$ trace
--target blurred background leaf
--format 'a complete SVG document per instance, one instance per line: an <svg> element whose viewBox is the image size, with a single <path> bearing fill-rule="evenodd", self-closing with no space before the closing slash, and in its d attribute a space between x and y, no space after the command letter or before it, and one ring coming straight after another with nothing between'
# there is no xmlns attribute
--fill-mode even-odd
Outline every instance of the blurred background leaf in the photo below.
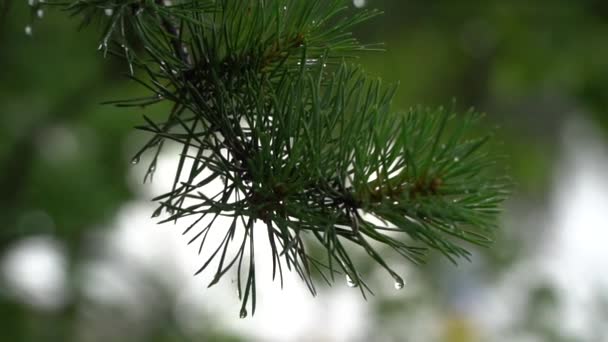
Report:
<svg viewBox="0 0 608 342"><path fill-rule="evenodd" d="M391 281L379 277L373 286L378 294L365 303L347 289L323 289L317 300L301 292L281 292L274 284L259 300L284 302L257 314L253 320L238 320L232 309L237 299L214 291L188 300L206 291L203 280L192 277L197 259L183 265L185 259L196 258L196 250L185 256L173 249L186 248L184 242L168 243L181 230L159 229L148 218L147 193L163 185L162 171L156 185L141 187L142 168L131 170L130 157L143 138L131 128L141 122L141 115L163 114L101 106L102 101L139 95L140 89L124 77L128 67L110 57L104 60L97 50L98 40L95 30L77 31L77 23L61 13L48 13L33 22L31 37L24 34L31 17L26 1L0 1L0 219L0 316L6 341L180 341L184 340L337 341L603 341L608 337L607 280L598 275L608 259L590 242L605 239L608 186L603 176L608 169L608 4L604 1L545 0L530 2L356 0L354 4L382 9L385 14L360 28L355 34L366 42L384 42L387 52L363 54L360 61L367 71L391 83L400 83L395 107L452 105L488 112L485 130L500 126L497 151L509 154L510 171L517 184L515 196L509 201L497 243L489 250L475 249L473 262L454 269L438 258L422 268L401 267L409 282L403 290L394 292ZM580 303L585 301L587 314L581 314ZM282 313L286 301L294 303ZM577 274L582 278L562 280ZM364 271L375 272L371 265Z"/></svg>

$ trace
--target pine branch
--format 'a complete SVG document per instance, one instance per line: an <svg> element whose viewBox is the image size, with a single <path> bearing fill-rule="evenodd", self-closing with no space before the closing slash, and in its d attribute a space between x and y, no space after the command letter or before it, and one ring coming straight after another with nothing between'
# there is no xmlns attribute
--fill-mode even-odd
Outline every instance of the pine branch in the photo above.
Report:
<svg viewBox="0 0 608 342"><path fill-rule="evenodd" d="M374 11L359 11L350 18L345 16L346 1L248 0L135 1L81 0L54 4L82 18L85 25L100 20L104 27L100 48L127 61L131 78L151 93L149 97L109 102L123 107L144 107L167 101L173 106L165 122L155 122L146 117L140 128L153 136L133 158L137 163L145 152L155 153L145 178L152 177L165 140L182 146L171 191L154 199L160 205L151 216L158 217L164 209L170 214L165 223L191 217L196 221L183 232L194 236L189 243L199 243L199 250L212 252L196 274L216 265L215 275L209 286L215 285L236 266L238 294L242 301L241 316L255 312L256 292L254 232L262 233L256 221L264 226L272 252L273 277L282 280L284 268L298 273L314 295L316 273L331 285L337 274L344 274L350 286L358 286L363 296L371 292L351 255L354 246L364 251L393 277L398 289L405 283L386 259L384 245L415 264L423 262L429 250L437 250L452 261L470 256L461 243L489 245L500 205L507 195L508 179L495 176L497 159L486 147L489 136L471 137L480 115L470 112L460 116L452 111L414 108L402 114L390 111L395 89L370 79L348 59L365 50L374 50L351 37L350 28L378 14ZM206 246L210 230L221 230L224 238L214 246ZM220 216L232 218L229 228L213 224ZM321 259L308 251L319 245L325 252Z"/></svg>

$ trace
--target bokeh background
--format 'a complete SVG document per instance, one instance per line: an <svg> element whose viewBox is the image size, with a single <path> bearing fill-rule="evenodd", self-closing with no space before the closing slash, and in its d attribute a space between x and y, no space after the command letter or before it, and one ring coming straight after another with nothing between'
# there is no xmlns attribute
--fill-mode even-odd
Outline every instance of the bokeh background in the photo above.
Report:
<svg viewBox="0 0 608 342"><path fill-rule="evenodd" d="M258 310L253 318L240 319L234 285L227 281L207 290L208 278L192 275L202 261L194 246L188 246L180 225L157 225L149 218L154 208L148 199L168 188L174 159L163 154L154 183L142 185L146 161L134 166L129 161L146 136L133 130L143 114L163 116L162 109L129 110L99 105L102 101L141 95L143 90L125 79L126 66L113 58L103 59L97 50L98 40L96 29L76 30L78 22L58 12L42 14L25 33L31 19L27 1L0 0L0 257L0 341L443 341L447 342L494 341L608 341L608 45L608 2L599 0L477 1L355 0L352 7L375 7L386 13L358 28L355 34L365 42L384 42L387 52L364 54L359 61L368 72L400 86L395 105L404 109L414 105L472 107L487 113L484 130L498 127L496 152L509 154L509 172L517 184L501 218L502 226L492 249L473 249L473 260L456 267L436 256L424 267L415 267L398 260L398 269L408 281L403 290L394 290L392 279L370 265L365 270L377 295L364 301L357 290L338 283L331 288L322 286L318 297L313 299L297 279L289 277L283 290L260 270Z"/></svg>

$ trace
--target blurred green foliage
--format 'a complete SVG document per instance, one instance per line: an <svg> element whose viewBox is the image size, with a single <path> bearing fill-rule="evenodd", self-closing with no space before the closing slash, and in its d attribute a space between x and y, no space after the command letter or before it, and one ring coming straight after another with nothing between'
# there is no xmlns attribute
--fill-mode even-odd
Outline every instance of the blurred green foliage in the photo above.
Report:
<svg viewBox="0 0 608 342"><path fill-rule="evenodd" d="M384 10L385 14L355 33L365 42L386 42L387 53L366 54L360 61L368 70L389 82L400 82L396 107L450 105L454 99L458 107L473 107L488 113L487 129L500 125L498 140L505 142L499 149L510 156L511 173L518 185L514 201L536 203L533 199L546 198L558 149L558 131L564 119L581 114L608 130L608 2L555 0L527 1L478 1L368 0L367 5ZM109 58L104 60L97 51L98 39L95 30L76 31L77 23L68 19L61 13L48 13L34 24L32 38L23 34L30 17L26 1L11 1L11 13L0 15L0 217L3 227L0 231L0 259L16 241L26 236L50 233L67 244L71 270L86 253L81 249L88 230L110 220L123 203L134 196L128 186L126 178L132 145L138 141L131 128L140 121L141 113L100 105L101 101L137 95L139 89L123 77L127 67ZM78 322L78 300L58 312L41 312L8 296L0 280L0 317L3 341L64 341L72 338ZM496 273L520 255L515 241L505 238L494 250L489 250L487 269ZM390 297L377 309L378 317L415 314L416 308L427 303L420 300L394 302ZM163 325L151 326L147 341L183 341L179 333ZM539 289L533 293L530 312L551 306L558 300L550 289ZM423 295L435 296L441 285L441 267L432 264L425 273L431 286ZM534 334L557 342L556 333L541 322L531 322ZM53 219L48 225L27 223L26 216L34 210L42 211ZM221 332L201 339L220 340ZM512 255L499 254L512 245ZM10 1L0 2L0 10Z"/></svg>
<svg viewBox="0 0 608 342"><path fill-rule="evenodd" d="M36 23L34 35L31 39L23 34L23 28L28 22L26 5L14 3L13 11L3 25L2 48L0 52L0 64L5 72L0 74L0 121L0 159L3 165L0 176L3 192L0 216L7 225L1 235L8 240L24 232L14 231L21 213L34 209L45 209L55 222L56 234L77 245L82 232L93 223L109 217L129 195L124 182L125 164L121 154L124 138L136 120L111 108L98 106L105 96L117 96L116 87L124 88L124 82L118 80L116 66L103 61L95 52L95 32L77 32L73 23L60 16L52 15ZM74 141L64 141L64 132L69 132ZM29 230L27 234L38 233Z"/></svg>

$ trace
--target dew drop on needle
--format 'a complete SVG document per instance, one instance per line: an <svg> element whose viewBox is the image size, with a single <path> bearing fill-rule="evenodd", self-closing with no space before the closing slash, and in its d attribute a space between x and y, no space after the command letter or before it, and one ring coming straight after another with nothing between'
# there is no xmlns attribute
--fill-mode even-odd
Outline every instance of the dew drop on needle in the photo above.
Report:
<svg viewBox="0 0 608 342"><path fill-rule="evenodd" d="M357 284L347 273L346 278L346 280L347 286L353 288L357 286Z"/></svg>
<svg viewBox="0 0 608 342"><path fill-rule="evenodd" d="M395 277L394 287L396 290L400 290L404 287L405 283L403 279L399 277Z"/></svg>

